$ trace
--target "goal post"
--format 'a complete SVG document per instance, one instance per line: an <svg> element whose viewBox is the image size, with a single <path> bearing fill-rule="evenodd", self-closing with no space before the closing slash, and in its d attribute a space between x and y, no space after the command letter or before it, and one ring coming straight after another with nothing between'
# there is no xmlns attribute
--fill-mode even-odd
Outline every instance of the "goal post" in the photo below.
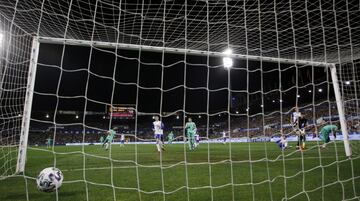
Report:
<svg viewBox="0 0 360 201"><path fill-rule="evenodd" d="M31 52L30 64L29 68L26 95L24 105L24 110L22 120L22 124L19 144L18 157L16 169L17 173L23 172L25 167L27 145L31 114L32 101L33 97L36 73L37 63L40 43L51 44L73 45L78 46L92 46L102 48L112 48L136 50L142 49L140 50L159 52L163 51L167 53L196 55L200 56L221 57L225 55L220 52L210 52L194 50L161 47L143 46L131 44L113 43L109 42L91 41L44 37L33 37ZM344 107L336 68L336 64L330 63L308 61L306 60L298 60L279 58L254 56L250 55L231 54L230 57L250 60L255 61L270 62L282 64L292 64L296 67L299 65L307 65L317 67L329 68L331 73L331 77L333 85L341 128L344 144L346 156L351 157L351 149L349 141L349 136L347 128L346 117L344 111Z"/></svg>
<svg viewBox="0 0 360 201"><path fill-rule="evenodd" d="M355 200L360 198L360 123L360 4L357 0L320 1L298 0L284 1L192 0L134 1L128 0L112 1L108 0L82 1L9 0L0 2L0 200L91 200L188 200ZM36 181L42 170L49 167L59 168L64 176L62 187L51 194L38 192Z"/></svg>
<svg viewBox="0 0 360 201"><path fill-rule="evenodd" d="M30 62L28 74L28 78L26 88L26 92L25 97L23 114L22 118L20 138L18 152L18 156L16 168L16 173L24 172L25 168L26 161L26 157L28 142L31 114L32 110L32 106L34 91L36 73L37 65L39 50L39 42L37 37L34 37L32 41L31 54L30 58Z"/></svg>
<svg viewBox="0 0 360 201"><path fill-rule="evenodd" d="M349 136L347 126L346 119L344 111L343 99L341 95L337 73L336 66L337 65L333 64L329 66L330 68L332 82L335 95L337 108L339 117L343 139L345 151L347 157L350 157L352 153L351 154L351 149L349 141Z"/></svg>

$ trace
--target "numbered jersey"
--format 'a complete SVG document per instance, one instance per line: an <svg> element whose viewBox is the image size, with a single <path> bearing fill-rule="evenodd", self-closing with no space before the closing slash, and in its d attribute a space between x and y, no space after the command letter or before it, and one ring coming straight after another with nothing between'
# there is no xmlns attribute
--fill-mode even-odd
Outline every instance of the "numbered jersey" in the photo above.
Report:
<svg viewBox="0 0 360 201"><path fill-rule="evenodd" d="M164 126L162 122L160 121L154 121L153 124L154 134L163 135L163 128Z"/></svg>

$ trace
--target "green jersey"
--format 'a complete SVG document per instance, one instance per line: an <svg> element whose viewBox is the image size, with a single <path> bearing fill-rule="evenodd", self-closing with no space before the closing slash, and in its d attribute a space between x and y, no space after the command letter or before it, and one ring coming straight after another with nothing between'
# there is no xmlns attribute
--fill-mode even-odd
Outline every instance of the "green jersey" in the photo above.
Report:
<svg viewBox="0 0 360 201"><path fill-rule="evenodd" d="M327 125L323 127L320 131L321 134L325 135L329 135L331 132L339 130L337 129L339 128L335 125Z"/></svg>
<svg viewBox="0 0 360 201"><path fill-rule="evenodd" d="M174 135L171 131L168 135L168 140L173 140L174 136Z"/></svg>
<svg viewBox="0 0 360 201"><path fill-rule="evenodd" d="M47 145L51 145L52 143L51 144L52 140L53 139L49 138L47 140Z"/></svg>
<svg viewBox="0 0 360 201"><path fill-rule="evenodd" d="M113 139L116 133L114 130L110 129L108 132L108 134L106 138L107 140L111 142L112 140L113 142Z"/></svg>
<svg viewBox="0 0 360 201"><path fill-rule="evenodd" d="M327 125L323 127L320 131L321 134L320 137L325 143L328 143L330 140L329 135L330 133L338 130L338 127L335 125Z"/></svg>
<svg viewBox="0 0 360 201"><path fill-rule="evenodd" d="M187 134L190 135L195 135L196 133L196 124L193 122L187 122L185 126L185 129L187 129Z"/></svg>

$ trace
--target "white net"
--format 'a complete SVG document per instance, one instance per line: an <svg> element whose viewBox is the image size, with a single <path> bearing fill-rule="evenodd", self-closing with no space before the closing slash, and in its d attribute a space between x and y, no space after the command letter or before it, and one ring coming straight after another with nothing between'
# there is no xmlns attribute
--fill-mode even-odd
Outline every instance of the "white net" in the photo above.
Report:
<svg viewBox="0 0 360 201"><path fill-rule="evenodd" d="M355 61L342 64L339 68L339 77L341 85L341 91L343 95L344 106L347 122L347 124L350 134L359 132L360 126L359 105L360 85L359 78L360 74L359 69L359 60L353 60ZM353 143L352 149L354 154L359 154L360 149L360 145L357 143Z"/></svg>
<svg viewBox="0 0 360 201"><path fill-rule="evenodd" d="M0 43L1 113L0 193L0 200L242 200L360 200L360 156L356 153L350 158L346 157L340 131L336 136L330 135L330 141L325 148L317 135L323 126L316 120L323 119L329 124L338 125L339 118L330 71L328 64L336 64L345 110L353 150L359 150L358 110L359 94L358 66L360 38L360 3L356 1L201 1L152 1L148 0L128 1L97 0L45 1L2 1L0 7L0 33L3 39ZM24 130L24 105L30 62L32 36L36 37L40 44L30 124L25 172L15 176L15 170L21 130ZM42 169L54 166L64 172L64 185L54 193L48 194L37 191L34 179ZM294 111L298 110L307 118L306 135L306 146L297 148L298 136L289 120ZM157 152L152 125L154 115L158 115L165 125L166 151ZM184 128L189 116L193 118L200 139L194 150L190 150L187 139L193 140ZM99 141L110 128L117 132L109 149ZM288 146L279 143L283 136L287 136ZM168 138L171 131L175 139Z"/></svg>
<svg viewBox="0 0 360 201"><path fill-rule="evenodd" d="M25 94L26 92L29 62L30 57L31 39L24 31L12 23L12 20L0 15L0 134L0 177L14 174L17 161L18 146L22 122L22 116L24 108Z"/></svg>

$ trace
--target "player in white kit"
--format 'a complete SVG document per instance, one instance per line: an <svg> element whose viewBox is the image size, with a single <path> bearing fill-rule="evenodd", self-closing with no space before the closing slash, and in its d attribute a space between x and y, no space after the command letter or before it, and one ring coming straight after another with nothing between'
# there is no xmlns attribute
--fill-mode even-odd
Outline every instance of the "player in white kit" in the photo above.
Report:
<svg viewBox="0 0 360 201"><path fill-rule="evenodd" d="M164 147L162 140L163 138L163 132L164 124L160 121L158 116L154 116L155 120L153 123L153 125L154 137L156 141L156 145L158 152L164 151L165 150Z"/></svg>
<svg viewBox="0 0 360 201"><path fill-rule="evenodd" d="M197 132L195 135L195 149L198 145L199 147L200 137L198 133Z"/></svg>
<svg viewBox="0 0 360 201"><path fill-rule="evenodd" d="M227 144L226 143L227 136L225 131L222 132L223 144Z"/></svg>
<svg viewBox="0 0 360 201"><path fill-rule="evenodd" d="M120 141L120 147L123 147L124 145L125 139L125 135L123 134L121 134Z"/></svg>

